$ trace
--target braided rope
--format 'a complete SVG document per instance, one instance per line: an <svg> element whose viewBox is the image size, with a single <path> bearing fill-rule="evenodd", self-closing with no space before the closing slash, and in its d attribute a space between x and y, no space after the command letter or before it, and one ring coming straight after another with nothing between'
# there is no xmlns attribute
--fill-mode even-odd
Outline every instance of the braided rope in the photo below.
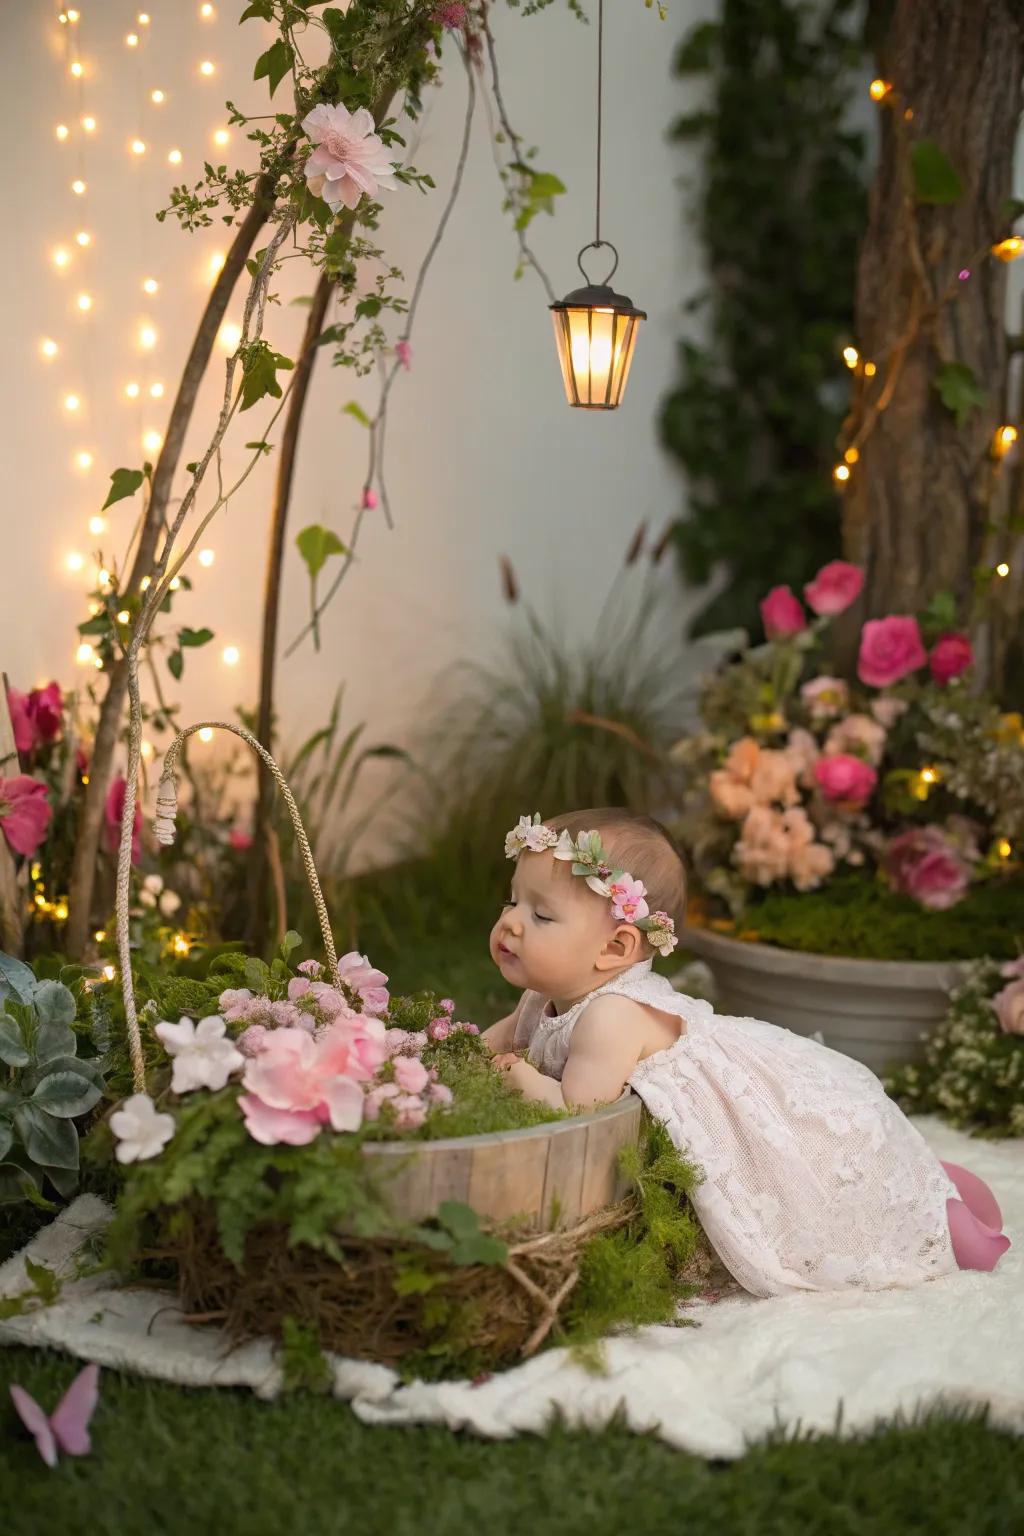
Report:
<svg viewBox="0 0 1024 1536"><path fill-rule="evenodd" d="M202 729L218 729L230 731L248 744L263 760L281 791L290 815L314 902L331 976L338 980L338 961L326 905L307 836L296 801L278 764L252 733L237 724L219 721L203 721L179 731L165 754L163 769L158 786L154 830L158 841L166 846L174 842L177 807L177 783L174 770L181 748L189 736ZM130 960L128 916L131 866L129 837L127 849L123 838L119 857L117 900L117 933L127 1028L132 1058L134 1086L137 1093L145 1089L145 1067L135 1002ZM136 782L141 732L133 706L129 746L128 785ZM130 668L129 684L132 688L133 676Z"/></svg>

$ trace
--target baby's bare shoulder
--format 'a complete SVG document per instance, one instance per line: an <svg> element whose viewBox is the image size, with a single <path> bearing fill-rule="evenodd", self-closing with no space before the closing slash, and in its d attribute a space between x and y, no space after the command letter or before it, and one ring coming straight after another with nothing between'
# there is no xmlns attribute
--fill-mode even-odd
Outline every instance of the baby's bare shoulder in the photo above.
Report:
<svg viewBox="0 0 1024 1536"><path fill-rule="evenodd" d="M576 1033L583 1032L597 1035L609 1032L621 1033L624 1029L642 1032L646 1027L650 1016L647 1007L633 999L610 993L595 998L584 1009L576 1026Z"/></svg>

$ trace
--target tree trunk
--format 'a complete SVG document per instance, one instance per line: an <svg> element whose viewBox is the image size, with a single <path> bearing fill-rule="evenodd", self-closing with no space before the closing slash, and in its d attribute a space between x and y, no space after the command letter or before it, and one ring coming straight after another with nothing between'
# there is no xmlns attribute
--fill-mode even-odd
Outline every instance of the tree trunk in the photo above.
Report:
<svg viewBox="0 0 1024 1536"><path fill-rule="evenodd" d="M282 572L286 532L301 421L318 351L317 343L336 281L321 273L313 298L291 388L279 457L266 570L264 594L259 705L255 733L262 746L273 753L274 680ZM258 798L250 867L250 913L248 939L253 953L260 954L266 948L269 923L269 880L272 855L269 841L274 835L273 820L274 780L261 760L258 771ZM350 234L354 216L347 210L338 226ZM278 911L278 927L283 926L284 914Z"/></svg>
<svg viewBox="0 0 1024 1536"><path fill-rule="evenodd" d="M876 362L876 376L859 381L863 393L850 421L863 441L844 499L843 553L866 570L865 590L847 634L865 617L919 611L939 591L952 591L966 614L976 565L987 555L986 527L993 514L1005 516L1007 486L990 453L995 431L1003 419L1006 366L1006 266L988 255L989 247L1006 234L1015 140L1021 108L1022 36L1020 0L896 0L880 70L896 93L882 107L880 159L871 194L868 227L858 263L857 338L863 360ZM960 199L946 205L916 202L910 175L909 146L933 139L953 164L964 186ZM961 427L935 390L935 370L953 361L968 366L986 394Z"/></svg>
<svg viewBox="0 0 1024 1536"><path fill-rule="evenodd" d="M276 180L264 176L254 202L236 232L228 256L209 297L182 376L155 471L138 547L123 596L138 595L143 578L151 574L175 474L195 403L228 303L260 229L265 225L273 205ZM65 950L72 959L82 958L89 933L93 887L107 792L120 731L128 682L127 661L122 657L112 666L101 709L89 769L89 779L77 833L69 889L69 918L65 935Z"/></svg>

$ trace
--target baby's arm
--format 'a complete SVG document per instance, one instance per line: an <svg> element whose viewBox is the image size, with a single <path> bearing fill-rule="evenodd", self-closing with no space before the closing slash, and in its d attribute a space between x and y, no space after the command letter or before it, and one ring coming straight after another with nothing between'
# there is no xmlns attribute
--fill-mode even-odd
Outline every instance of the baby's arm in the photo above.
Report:
<svg viewBox="0 0 1024 1536"><path fill-rule="evenodd" d="M515 1029L521 1005L517 1005L512 1014L494 1024L482 1032L480 1037L494 1056L513 1049Z"/></svg>
<svg viewBox="0 0 1024 1536"><path fill-rule="evenodd" d="M644 1046L646 1019L643 1008L630 1000L610 995L597 999L586 1008L575 1028L561 1082L545 1076L527 1062L516 1062L509 1070L509 1081L528 1098L539 1100L559 1108L589 1108L617 1099L641 1057Z"/></svg>

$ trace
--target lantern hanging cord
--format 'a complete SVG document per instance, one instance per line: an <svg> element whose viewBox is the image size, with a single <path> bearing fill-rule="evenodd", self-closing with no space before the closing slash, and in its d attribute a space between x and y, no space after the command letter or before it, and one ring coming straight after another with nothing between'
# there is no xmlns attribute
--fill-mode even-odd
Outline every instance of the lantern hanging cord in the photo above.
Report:
<svg viewBox="0 0 1024 1536"><path fill-rule="evenodd" d="M598 64L597 87L597 165L596 188L596 224L595 243L599 248L602 244L600 230L601 204L601 161L602 139L602 78L603 56L603 0L599 0L598 13Z"/></svg>

